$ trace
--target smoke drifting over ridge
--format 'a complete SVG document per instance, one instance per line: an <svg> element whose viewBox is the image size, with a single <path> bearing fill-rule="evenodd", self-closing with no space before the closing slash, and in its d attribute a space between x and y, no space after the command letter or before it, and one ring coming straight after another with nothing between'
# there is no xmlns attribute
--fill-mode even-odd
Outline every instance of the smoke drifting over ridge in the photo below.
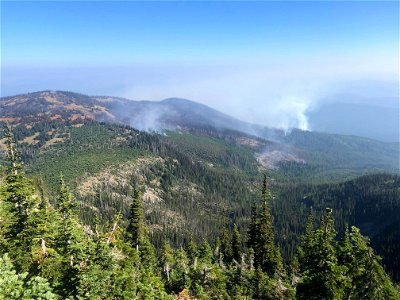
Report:
<svg viewBox="0 0 400 300"><path fill-rule="evenodd" d="M252 64L238 65L200 65L162 66L146 67L145 77L136 76L136 71L132 69L132 81L122 89L117 91L119 95L131 99L159 100L171 97L176 97L188 99L205 104L222 112L247 122L288 130L295 128L306 130L319 130L310 126L307 113L329 101L343 102L342 96L334 99L336 95L345 94L350 95L346 101L361 101L365 104L381 105L382 97L398 97L398 85L396 80L398 76L396 72L376 75L375 68L373 63L361 67L361 62L333 62L329 65L321 62L321 66L317 62L283 63L256 65ZM354 71L350 71L353 65Z"/></svg>
<svg viewBox="0 0 400 300"><path fill-rule="evenodd" d="M66 68L52 69L51 73L45 68L17 70L4 68L2 86L2 96L41 90L70 90L85 94L118 96L134 100L153 100L158 101L166 98L175 97L189 99L209 106L241 120L262 125L284 129L299 128L305 130L320 130L310 126L307 113L327 102L340 102L344 98L334 96L340 94L347 94L346 101L359 101L369 104L378 104L382 97L398 97L397 74L376 76L370 63L363 68L356 64L357 73L351 73L343 67L345 63L319 66L316 62L288 63L281 63L257 65L251 63L240 65L236 64L175 64L167 65L157 64L151 65L147 64L126 66L126 67ZM140 129L147 130L154 127L163 111L152 111L148 120L144 119L137 125ZM26 91L20 91L19 82L24 82ZM349 62L345 68L351 69ZM356 81L360 84L350 84ZM373 80L379 77L379 81Z"/></svg>
<svg viewBox="0 0 400 300"><path fill-rule="evenodd" d="M209 106L244 121L283 129L298 128L305 130L309 129L306 112L316 98L316 90L308 85L304 80L295 82L274 77L274 75L265 72L250 70L241 70L230 67L225 69L220 69L216 72L207 71L203 68L195 69L183 69L179 72L169 73L165 70L154 71L160 76L151 82L136 82L119 92L121 96L131 99L159 100L171 97L178 97L192 100Z"/></svg>

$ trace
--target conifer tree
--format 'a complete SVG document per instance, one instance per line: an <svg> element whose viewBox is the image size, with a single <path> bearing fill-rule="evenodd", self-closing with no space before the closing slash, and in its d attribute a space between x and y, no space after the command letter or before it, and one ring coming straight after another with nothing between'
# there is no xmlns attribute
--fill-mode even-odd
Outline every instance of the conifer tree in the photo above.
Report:
<svg viewBox="0 0 400 300"><path fill-rule="evenodd" d="M261 215L260 215L258 244L255 250L255 258L256 266L258 266L265 272L270 275L273 275L277 267L276 256L274 241L274 234L272 226L272 222L268 204L264 203L262 207Z"/></svg>
<svg viewBox="0 0 400 300"><path fill-rule="evenodd" d="M79 272L79 282L77 292L78 296L85 299L109 299L113 297L114 292L114 279L113 277L116 263L111 251L111 246L108 240L108 233L101 230L96 223L92 237L93 241L88 243L87 258L81 265Z"/></svg>
<svg viewBox="0 0 400 300"><path fill-rule="evenodd" d="M91 242L85 233L82 226L79 222L75 209L76 205L73 196L69 191L61 174L59 190L57 201L57 207L60 214L58 233L56 240L58 251L62 257L62 262L61 264L63 272L62 283L56 288L62 296L67 297L78 294L81 272L88 262L87 252Z"/></svg>
<svg viewBox="0 0 400 300"><path fill-rule="evenodd" d="M168 284L170 281L170 277L171 269L173 268L174 262L173 252L169 242L165 242L164 246L162 250L161 264L162 264L163 274L165 277Z"/></svg>
<svg viewBox="0 0 400 300"><path fill-rule="evenodd" d="M344 275L347 268L339 265L336 251L337 247L335 239L336 233L334 226L334 222L331 209L327 208L325 214L322 219L321 225L316 231L311 234L309 238L312 244L307 247L304 254L306 258L300 262L300 270L301 278L297 288L296 299L341 299L344 295L345 279Z"/></svg>
<svg viewBox="0 0 400 300"><path fill-rule="evenodd" d="M146 233L145 225L144 220L144 215L141 201L139 192L135 189L132 203L131 203L128 220L127 237L132 246L138 251L139 251L141 245L144 241Z"/></svg>
<svg viewBox="0 0 400 300"><path fill-rule="evenodd" d="M204 240L200 247L198 252L199 254L199 258L203 261L207 263L211 264L214 257L213 258L213 253L211 248L209 244L206 240Z"/></svg>
<svg viewBox="0 0 400 300"><path fill-rule="evenodd" d="M223 262L227 264L231 262L232 258L232 248L231 241L228 230L225 228L223 228L221 232L219 237L220 247L220 254L221 252L223 258Z"/></svg>
<svg viewBox="0 0 400 300"><path fill-rule="evenodd" d="M270 276L275 274L278 265L277 262L277 256L274 239L274 235L271 212L270 211L269 202L271 201L272 197L271 193L267 186L267 180L266 176L264 176L262 192L262 196L263 202L259 219L258 223L258 227L257 234L258 232L257 243L255 249L255 261L256 267L259 267Z"/></svg>
<svg viewBox="0 0 400 300"><path fill-rule="evenodd" d="M73 198L73 195L71 194L64 181L62 173L61 172L59 186L58 200L57 198L58 211L61 213L62 219L68 221L74 218L76 212L75 210L77 206Z"/></svg>
<svg viewBox="0 0 400 300"><path fill-rule="evenodd" d="M25 251L32 248L32 240L29 223L29 218L34 210L38 207L39 201L38 197L35 193L33 183L27 178L22 170L22 166L16 149L11 127L7 126L6 133L7 159L8 163L4 186L1 191L1 213L3 216L1 227L1 240L3 253L9 252L13 259L17 259L15 267L17 271L26 271L30 268L31 256L30 251Z"/></svg>
<svg viewBox="0 0 400 300"><path fill-rule="evenodd" d="M53 286L59 285L61 280L62 272L61 263L62 265L62 258L57 248L57 240L59 227L58 226L59 215L55 209L54 209L43 196L38 208L32 214L29 224L31 226L32 246L31 252L32 254L32 260L31 273L47 278Z"/></svg>
<svg viewBox="0 0 400 300"><path fill-rule="evenodd" d="M185 248L190 264L193 265L194 262L196 257L198 256L198 252L196 243L194 242L192 238L191 238L187 244Z"/></svg>
<svg viewBox="0 0 400 300"><path fill-rule="evenodd" d="M153 272L157 264L154 247L151 242L147 234L147 230L144 218L144 214L140 194L137 190L134 190L134 196L130 208L128 220L128 225L126 230L126 234L127 242L140 253L141 263L144 267L148 268Z"/></svg>
<svg viewBox="0 0 400 300"><path fill-rule="evenodd" d="M34 299L53 300L60 299L53 291L46 279L36 276L30 278L27 272L21 273L17 273L7 253L0 258L0 300L17 299L25 300Z"/></svg>
<svg viewBox="0 0 400 300"><path fill-rule="evenodd" d="M295 272L294 276L298 276L300 271L300 264L302 269L306 269L310 268L313 263L311 260L311 256L308 255L312 250L315 246L315 242L314 221L313 211L311 211L307 219L306 228L304 235L300 239L300 243L297 248L296 255L294 259L294 264Z"/></svg>
<svg viewBox="0 0 400 300"><path fill-rule="evenodd" d="M235 223L232 234L232 254L233 260L234 258L236 262L241 263L242 248L241 245L241 237L237 227Z"/></svg>
<svg viewBox="0 0 400 300"><path fill-rule="evenodd" d="M254 252L256 248L258 241L258 234L259 218L258 213L257 206L253 201L251 209L251 218L249 227L248 232L248 239L247 246L249 249L253 249Z"/></svg>
<svg viewBox="0 0 400 300"><path fill-rule="evenodd" d="M176 250L175 249L174 255L175 267L172 273L172 280L174 285L174 289L176 292L180 292L185 289L187 289L190 287L191 283L189 267L189 260L187 255L184 249L180 248Z"/></svg>
<svg viewBox="0 0 400 300"><path fill-rule="evenodd" d="M345 237L342 247L342 251L347 250L342 257L344 265L348 268L349 271L347 275L351 280L351 284L347 294L348 299L400 299L400 293L396 289L380 263L380 258L375 254L373 249L369 245L369 239L361 235L360 230L352 225L352 227L349 240ZM352 245L352 252L348 254L349 245Z"/></svg>

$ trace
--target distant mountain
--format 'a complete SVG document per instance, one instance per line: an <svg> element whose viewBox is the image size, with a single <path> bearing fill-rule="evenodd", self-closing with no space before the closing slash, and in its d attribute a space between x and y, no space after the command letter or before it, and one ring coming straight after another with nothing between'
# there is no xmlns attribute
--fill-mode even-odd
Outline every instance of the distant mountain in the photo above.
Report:
<svg viewBox="0 0 400 300"><path fill-rule="evenodd" d="M25 122L33 122L43 119L57 119L61 120L86 119L127 124L140 130L151 131L158 131L164 129L187 129L195 127L211 127L223 130L235 130L247 133L253 133L263 127L241 121L209 107L186 99L172 98L157 102L153 101L135 101L116 97L90 96L64 91L43 91L32 93L2 98L0 102L0 121L7 121L12 123Z"/></svg>
<svg viewBox="0 0 400 300"><path fill-rule="evenodd" d="M142 130L149 131L158 131L164 129L170 129L174 130L179 129L183 130L195 127L212 127L221 130L235 130L251 134L262 127L241 121L218 111L205 105L184 99L176 98L169 98L159 102L147 101L116 102L110 109L112 113L125 123Z"/></svg>
<svg viewBox="0 0 400 300"><path fill-rule="evenodd" d="M74 121L72 120L105 120L112 121L117 118L110 113L110 108L109 103L84 95L69 92L44 91L1 98L0 105L0 121L6 121L12 124L25 123L32 123L41 122L47 120ZM119 100L110 100L114 102Z"/></svg>
<svg viewBox="0 0 400 300"><path fill-rule="evenodd" d="M137 129L151 132L172 131L200 134L233 140L238 144L252 146L259 163L268 168L276 168L279 164L289 162L300 164L307 163L323 169L345 170L349 168L358 172L369 169L399 172L399 143L384 143L369 139L352 136L347 136L294 130L289 133L241 121L205 105L184 99L172 98L157 102L151 101L135 101L117 97L95 96L90 96L64 91L42 91L27 94L1 98L0 105L0 122L9 122L15 124L25 124L30 125L46 121L75 122L85 122L89 120L111 123L128 125Z"/></svg>

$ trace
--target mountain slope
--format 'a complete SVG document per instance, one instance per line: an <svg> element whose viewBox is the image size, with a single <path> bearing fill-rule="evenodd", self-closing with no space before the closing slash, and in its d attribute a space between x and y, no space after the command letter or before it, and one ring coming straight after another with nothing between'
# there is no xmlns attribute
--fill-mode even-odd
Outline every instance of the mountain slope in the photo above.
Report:
<svg viewBox="0 0 400 300"><path fill-rule="evenodd" d="M125 124L141 130L160 132L166 130L191 133L226 139L237 144L246 145L254 150L260 164L268 169L277 167L288 162L295 165L295 169L304 167L304 163L338 178L346 173L364 174L366 170L399 172L399 143L385 143L359 137L338 135L294 130L288 134L281 131L243 122L224 114L204 105L187 100L174 98L164 100L159 102L145 101L133 101L116 97L88 96L69 92L55 91L44 91L24 95L2 98L0 102L0 121L31 126L36 123L55 121L66 122L83 122L87 120L103 121L108 123Z"/></svg>
<svg viewBox="0 0 400 300"><path fill-rule="evenodd" d="M63 92L41 92L2 99L0 103L2 121L13 122L15 136L29 175L37 179L48 199L54 203L54 194L60 172L76 192L81 217L85 223L91 223L97 217L106 222L119 210L126 214L134 188L138 188L141 192L153 241L159 247L167 237L176 245L180 245L192 236L198 241L218 234L222 225L236 223L243 234L249 220L251 202L259 200L258 184L263 173L267 172L273 180L271 184L277 196L272 205L277 233L286 261L291 257L299 235L304 229L304 220L311 206L320 214L327 206L333 207L340 228L344 223L355 224L372 237L377 248L380 254L385 255L385 263L394 276L398 276L389 261L397 262L399 256L390 249L398 249L398 239L395 233L398 221L388 214L388 223L383 227L381 215L374 215L370 209L377 205L381 212L396 213L398 198L398 175L372 175L371 180L345 181L375 170L395 170L397 155L396 145L356 137L306 132L295 130L288 134L276 134L274 142L229 128L219 128L207 124L209 108L183 100L171 99L157 103L102 97L93 97ZM131 118L125 120L120 109L146 117L145 108L159 105L175 111L165 116L176 130L150 134L125 125ZM362 211L363 197L368 197L368 216L370 223L365 226L365 219L357 212ZM213 116L220 116L225 125L233 120L217 112ZM280 161L270 164L278 156ZM359 191L370 191L366 195ZM385 185L388 180L394 184Z"/></svg>
<svg viewBox="0 0 400 300"><path fill-rule="evenodd" d="M140 132L128 127L95 122L77 123L68 123L55 121L28 129L23 125L15 126L15 134L29 174L39 180L44 194L53 203L59 175L63 173L65 179L73 189L79 205L80 217L87 224L98 218L104 222L110 220L115 213L121 211L126 215L135 187L141 191L147 220L153 241L160 248L166 237L175 245L181 245L191 237L198 241L218 235L221 226L236 223L243 234L248 223L252 203L259 200L259 186L262 171L249 148L231 143L219 138L189 134L169 133L165 136ZM398 275L396 268L399 255L392 249L398 249L400 243L397 234L399 203L399 176L379 174L337 184L296 184L292 177L282 180L277 176L280 171L276 169L271 184L276 196L272 204L278 240L283 250L284 258L289 261L297 244L299 235L304 231L304 221L311 208L319 215L328 207L333 207L339 230L346 224L359 226L364 234L370 236L378 252L384 256L387 269L396 279ZM31 130L41 133L33 139Z"/></svg>
<svg viewBox="0 0 400 300"><path fill-rule="evenodd" d="M146 101L136 101L113 97L95 96L93 97L65 91L44 91L2 98L0 102L1 121L8 121L13 123L30 121L34 122L44 118L71 120L71 118L78 119L91 119L99 121L105 121L120 122L142 130L155 131L167 128L172 129L179 127L209 126L221 129L237 130L246 132L251 129L251 124L241 121L217 111L205 105L188 100L175 98L166 99L160 102Z"/></svg>
<svg viewBox="0 0 400 300"><path fill-rule="evenodd" d="M36 124L28 130L25 125L19 125L14 128L15 135L29 174L41 180L43 191L51 201L58 185L59 175L63 174L65 181L77 191L76 196L80 204L80 216L87 223L93 222L95 215L103 221L109 221L119 210L126 214L133 195L133 189L138 188L141 192L154 239L157 245L161 245L165 237L169 237L176 244L180 244L192 234L196 236L199 242L203 238L217 234L222 223L229 222L229 216L235 216L241 223L249 208L247 204L254 196L251 182L259 177L257 161L248 149L231 145L224 141L202 136L202 142L208 145L204 156L183 149L163 136L141 132L128 127L90 121L80 123L76 120L72 122L53 121L43 124Z"/></svg>

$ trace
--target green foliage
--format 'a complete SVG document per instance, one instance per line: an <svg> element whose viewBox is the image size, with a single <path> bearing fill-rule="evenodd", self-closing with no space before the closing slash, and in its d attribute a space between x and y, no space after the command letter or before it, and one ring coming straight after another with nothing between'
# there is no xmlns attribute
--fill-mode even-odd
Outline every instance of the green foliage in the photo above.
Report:
<svg viewBox="0 0 400 300"><path fill-rule="evenodd" d="M326 207L331 207L335 218L335 229L339 232L344 232L347 225L358 227L367 236L371 239L371 244L376 251L383 259L383 264L386 270L396 282L400 279L400 233L398 226L400 219L400 192L398 188L400 184L400 177L396 175L382 174L377 174L359 177L353 180L335 184L314 185L310 184L277 184L273 186L277 196L271 204L277 241L281 248L283 257L286 262L290 261L294 254L301 235L306 230L304 221L312 207L317 226Z"/></svg>
<svg viewBox="0 0 400 300"><path fill-rule="evenodd" d="M42 192L37 193L34 184L24 174L15 151L15 144L10 133L8 146L9 160L7 173L1 187L0 216L1 249L0 268L0 299L170 299L179 295L186 295L198 299L399 299L399 293L384 270L378 257L369 245L369 240L355 227L345 233L342 241L338 242L332 211L328 208L315 230L313 211L307 222L305 234L302 238L292 270L286 270L283 265L279 246L275 242L275 231L271 208L276 203L265 176L263 181L260 207L254 206L249 227L249 249L242 248L239 228L234 226L231 234L226 228L221 228L219 237L213 234L214 249L205 238L198 250L194 240L174 248L168 241L162 249L154 247L151 241L142 202L139 191L134 190L126 225L121 214L117 214L106 224L92 219L92 226L84 225L78 217L77 202L62 177L54 201L48 201ZM188 173L182 169L175 175L185 177ZM205 169L194 164L197 171ZM390 191L387 199L394 199ZM169 185L167 178L162 184Z"/></svg>
<svg viewBox="0 0 400 300"><path fill-rule="evenodd" d="M270 210L270 203L272 199L272 195L267 185L267 179L265 175L262 186L262 200L261 211L259 214L255 206L252 210L252 218L249 233L249 246L254 250L255 266L256 268L260 268L263 272L266 272L269 276L273 276L282 262L280 261L280 255L276 249L272 217Z"/></svg>
<svg viewBox="0 0 400 300"><path fill-rule="evenodd" d="M300 279L296 289L296 299L398 299L400 295L387 275L384 271L379 258L374 253L373 249L369 247L369 243L368 239L361 235L359 229L353 226L350 233L347 229L340 245L336 240L336 233L333 225L334 221L331 209L327 209L326 214L323 216L320 227L313 231L313 219L311 214L307 223L307 229L300 246L298 250L297 262L299 267L299 273Z"/></svg>
<svg viewBox="0 0 400 300"><path fill-rule="evenodd" d="M241 261L242 246L241 245L241 237L238 229L235 223L232 234L232 258L236 260L236 262L240 263Z"/></svg>
<svg viewBox="0 0 400 300"><path fill-rule="evenodd" d="M239 146L237 144L215 137L209 135L192 133L193 134L183 133L179 133L168 131L165 140L169 143L176 145L185 153L191 156L194 160L198 160L206 165L214 164L223 169L229 169L233 167L238 171L243 171L255 174L257 174L257 166L253 151L245 147Z"/></svg>
<svg viewBox="0 0 400 300"><path fill-rule="evenodd" d="M318 132L294 130L284 137L284 141L293 147L303 151L303 156L305 160L315 166L324 166L325 168L334 169L340 171L346 171L368 169L377 169L398 172L398 155L399 145L396 143L384 143L366 138L352 136L329 134Z"/></svg>
<svg viewBox="0 0 400 300"><path fill-rule="evenodd" d="M226 228L223 228L223 229L220 234L219 239L220 245L219 247L220 253L222 256L223 261L226 263L230 263L232 260L233 253L232 250L232 244L231 239L229 233Z"/></svg>
<svg viewBox="0 0 400 300"><path fill-rule="evenodd" d="M32 299L53 300L60 299L57 295L53 293L52 289L47 280L41 277L35 277L29 278L27 272L18 274L15 270L13 265L8 255L6 254L0 258L0 299L9 300L19 299L24 300Z"/></svg>
<svg viewBox="0 0 400 300"><path fill-rule="evenodd" d="M130 207L130 214L128 218L127 236L127 240L131 243L132 247L136 248L139 252L139 246L144 242L145 234L146 234L145 229L144 217L143 210L139 193L137 190L135 190L133 200Z"/></svg>
<svg viewBox="0 0 400 300"><path fill-rule="evenodd" d="M345 253L343 256L343 263L349 270L348 275L351 279L351 287L348 288L347 295L349 298L360 299L399 299L400 295L391 282L380 263L380 258L375 254L373 249L369 245L369 240L360 234L360 230L353 226L349 235L347 233L342 243L341 251Z"/></svg>
<svg viewBox="0 0 400 300"><path fill-rule="evenodd" d="M144 213L146 221L155 230L151 232L151 241L157 249L161 247L165 239L169 239L172 246L177 247L186 243L191 236L198 243L205 238L211 243L223 224L237 223L242 235L250 222L251 204L257 196L252 184L260 174L254 156L254 151L263 151L266 146L275 146L262 139L254 138L262 147L251 147L239 142L244 136L238 132L222 132L204 128L185 133L166 132L166 136L141 132L128 127L80 120L76 121L45 121L31 124L32 128L22 124L17 126L14 131L23 160L27 163L29 173L43 178L43 193L54 206L61 171L75 194L80 219L86 224L93 225L93 221L97 216L103 225L120 212L126 217L129 213L129 206L135 187L143 193L151 188L162 201L158 202L144 202ZM276 241L280 246L283 259L286 264L291 261L301 234L304 230L304 220L310 207L314 207L317 215L321 215L325 207L333 207L336 220L336 229L342 231L345 224L356 225L371 238L371 243L383 259L383 264L392 277L399 281L400 251L400 237L396 226L399 221L395 213L399 208L398 176L384 174L370 175L355 180L360 175L378 171L397 164L392 158L397 158L398 145L381 143L359 138L293 131L290 135L278 137L293 146L295 154L305 159L307 163L283 162L278 170L268 171L268 175L274 179L269 186L278 196L269 203L276 233ZM105 171L115 178L123 178L124 182L110 180L93 185L93 190L86 194L74 188L89 177L95 183L99 172ZM139 164L137 174L120 174L119 169L127 165L136 164L139 158L162 158L163 161L144 167ZM22 140L39 132L36 144L27 144ZM49 143L55 139L62 139L54 144ZM366 149L366 153L361 153L359 149Z"/></svg>
<svg viewBox="0 0 400 300"><path fill-rule="evenodd" d="M313 233L308 232L304 242L309 244L303 244L303 254L300 261L300 270L301 278L297 288L296 298L300 299L342 299L344 295L344 287L346 286L345 275L346 268L339 265L336 253L337 246L335 241L336 233L334 227L334 221L331 213L331 209L327 209L326 213L323 218L320 227Z"/></svg>

